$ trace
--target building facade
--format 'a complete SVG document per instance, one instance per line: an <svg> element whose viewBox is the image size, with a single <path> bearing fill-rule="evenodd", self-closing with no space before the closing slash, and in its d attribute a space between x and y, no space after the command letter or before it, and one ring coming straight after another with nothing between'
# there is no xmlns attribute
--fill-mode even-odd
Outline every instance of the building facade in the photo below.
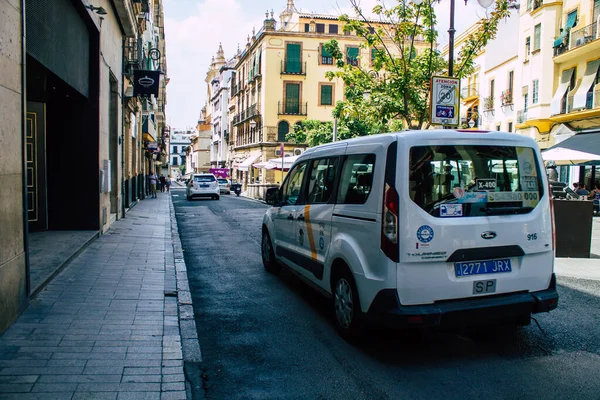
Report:
<svg viewBox="0 0 600 400"><path fill-rule="evenodd" d="M132 196L128 188L127 171L143 182L144 173L155 164L147 155L141 140L142 111L138 100L128 94L137 63L152 58L165 63L155 48L139 45L150 21L158 24L153 27L155 45L164 46L161 0L98 0L92 4L79 0L23 0L19 1L0 1L0 58L3 72L0 81L0 104L3 126L0 132L2 172L6 188L0 198L2 213L4 246L0 254L0 333L4 330L28 304L29 298L40 290L64 262L53 265L49 257L38 257L37 245L50 237L55 241L57 254L72 254L92 238L105 232L116 219L123 217ZM59 237L65 233L81 240L62 245ZM76 190L65 190L65 182L75 185ZM144 190L135 190L136 201ZM157 141L163 139L160 126ZM137 44L132 52L130 43Z"/></svg>
<svg viewBox="0 0 600 400"><path fill-rule="evenodd" d="M174 179L183 174L182 167L183 166L185 170L186 161L186 148L190 146L192 137L196 133L192 130L185 131L173 131L170 136L170 152L169 157L171 170L169 174Z"/></svg>

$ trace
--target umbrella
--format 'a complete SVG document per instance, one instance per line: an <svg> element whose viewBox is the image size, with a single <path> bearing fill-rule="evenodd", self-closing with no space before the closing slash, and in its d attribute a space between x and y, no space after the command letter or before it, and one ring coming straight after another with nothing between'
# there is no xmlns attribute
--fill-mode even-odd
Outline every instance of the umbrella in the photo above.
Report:
<svg viewBox="0 0 600 400"><path fill-rule="evenodd" d="M584 163L590 161L600 161L600 155L585 152L561 147L554 147L550 149L542 152L542 157L546 160L552 160L557 162L557 164L579 164Z"/></svg>

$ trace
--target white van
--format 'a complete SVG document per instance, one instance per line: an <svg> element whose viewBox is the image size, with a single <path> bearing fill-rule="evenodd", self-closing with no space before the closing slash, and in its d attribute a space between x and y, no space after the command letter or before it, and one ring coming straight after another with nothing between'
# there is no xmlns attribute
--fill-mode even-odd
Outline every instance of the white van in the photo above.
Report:
<svg viewBox="0 0 600 400"><path fill-rule="evenodd" d="M332 298L336 327L346 337L358 334L366 321L407 327L469 325L499 321L525 325L529 323L531 314L549 311L557 307L558 297L553 269L554 255L552 212L547 179L539 149L533 139L508 133L452 130L428 130L375 135L310 148L294 163L281 187L268 190L266 197L267 203L273 205L264 216L262 230L262 255L265 269L277 273L282 264Z"/></svg>

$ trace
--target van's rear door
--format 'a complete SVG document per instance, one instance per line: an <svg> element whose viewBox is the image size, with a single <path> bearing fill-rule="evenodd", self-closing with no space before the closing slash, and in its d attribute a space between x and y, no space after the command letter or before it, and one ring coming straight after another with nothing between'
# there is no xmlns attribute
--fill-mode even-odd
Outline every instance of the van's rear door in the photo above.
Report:
<svg viewBox="0 0 600 400"><path fill-rule="evenodd" d="M398 160L399 170L398 185L401 189L399 242L400 248L400 262L398 266L398 292L402 304L428 304L436 301L524 291L545 290L549 285L553 267L552 230L546 178L538 149L531 141L499 140L483 140L478 134L478 139L448 139L409 143L399 153Z"/></svg>

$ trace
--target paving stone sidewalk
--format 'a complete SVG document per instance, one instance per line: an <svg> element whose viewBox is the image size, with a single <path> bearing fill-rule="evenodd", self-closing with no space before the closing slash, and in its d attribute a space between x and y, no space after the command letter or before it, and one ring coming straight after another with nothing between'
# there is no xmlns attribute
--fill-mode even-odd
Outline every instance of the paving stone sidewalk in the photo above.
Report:
<svg viewBox="0 0 600 400"><path fill-rule="evenodd" d="M126 214L126 218L116 221L108 232L94 241L33 299L29 307L7 331L0 335L0 399L187 399L183 360L200 361L192 310L187 301L189 290L176 227L170 195L160 193L158 199L148 199L140 202ZM180 322L181 306L186 315L183 321L187 332L183 349Z"/></svg>

